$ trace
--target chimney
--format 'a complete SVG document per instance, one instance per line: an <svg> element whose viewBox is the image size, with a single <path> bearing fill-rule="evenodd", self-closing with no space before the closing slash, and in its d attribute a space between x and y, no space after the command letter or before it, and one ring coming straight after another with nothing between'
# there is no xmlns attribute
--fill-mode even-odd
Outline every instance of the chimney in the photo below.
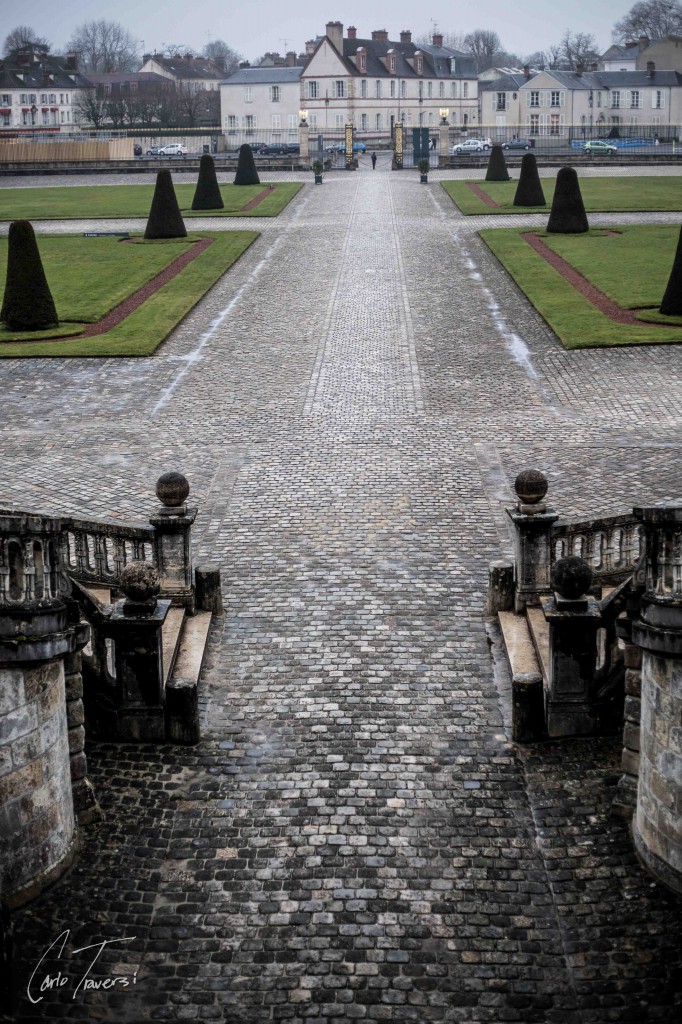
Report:
<svg viewBox="0 0 682 1024"><path fill-rule="evenodd" d="M42 82L43 86L49 85L51 81L51 76L49 72L43 69L42 76Z"/></svg>
<svg viewBox="0 0 682 1024"><path fill-rule="evenodd" d="M357 35L357 30L355 26L349 26L347 30L347 38L351 40L356 39Z"/></svg>
<svg viewBox="0 0 682 1024"><path fill-rule="evenodd" d="M285 64L288 67L296 67L296 51L287 51L286 55Z"/></svg>
<svg viewBox="0 0 682 1024"><path fill-rule="evenodd" d="M239 68L241 69L250 68L250 65L251 66L249 61L243 61L239 63Z"/></svg>
<svg viewBox="0 0 682 1024"><path fill-rule="evenodd" d="M523 74L526 79L530 79L530 66L527 64L523 66Z"/></svg>
<svg viewBox="0 0 682 1024"><path fill-rule="evenodd" d="M326 26L326 35L339 54L343 54L343 24L337 20L333 22L328 22Z"/></svg>
<svg viewBox="0 0 682 1024"><path fill-rule="evenodd" d="M400 34L400 42L403 44L408 44L412 42L411 35L411 30L403 30Z"/></svg>
<svg viewBox="0 0 682 1024"><path fill-rule="evenodd" d="M312 55L315 50L317 45L315 40L310 40L305 43L306 50L305 51L308 56Z"/></svg>
<svg viewBox="0 0 682 1024"><path fill-rule="evenodd" d="M30 63L30 52L23 50L18 52L17 57L17 62L19 66L28 66Z"/></svg>
<svg viewBox="0 0 682 1024"><path fill-rule="evenodd" d="M66 62L66 68L70 71L78 71L78 57L77 53L73 52L67 53L65 58Z"/></svg>
<svg viewBox="0 0 682 1024"><path fill-rule="evenodd" d="M576 65L576 72L577 77L581 77L585 71L585 67L583 63L581 62Z"/></svg>
<svg viewBox="0 0 682 1024"><path fill-rule="evenodd" d="M384 29L380 30L376 30L372 31L372 41L388 41L388 34L387 30Z"/></svg>
<svg viewBox="0 0 682 1024"><path fill-rule="evenodd" d="M434 33L432 39L433 45L439 47L443 47L443 35L440 33Z"/></svg>
<svg viewBox="0 0 682 1024"><path fill-rule="evenodd" d="M647 77L652 78L655 72L655 63L652 61L647 61L646 67L646 71Z"/></svg>
<svg viewBox="0 0 682 1024"><path fill-rule="evenodd" d="M593 62L590 68L591 72L595 73L599 71L599 67L597 62Z"/></svg>
<svg viewBox="0 0 682 1024"><path fill-rule="evenodd" d="M184 58L185 62L191 63L193 59L193 55L190 53L185 53Z"/></svg>
<svg viewBox="0 0 682 1024"><path fill-rule="evenodd" d="M649 37L643 34L639 36L638 43L640 51L646 49L649 45Z"/></svg>

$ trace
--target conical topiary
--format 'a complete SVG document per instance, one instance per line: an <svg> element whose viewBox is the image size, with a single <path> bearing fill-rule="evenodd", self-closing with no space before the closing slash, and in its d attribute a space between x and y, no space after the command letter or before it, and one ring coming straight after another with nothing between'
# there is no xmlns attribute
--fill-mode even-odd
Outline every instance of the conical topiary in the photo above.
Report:
<svg viewBox="0 0 682 1024"><path fill-rule="evenodd" d="M11 330L34 331L56 326L58 322L56 307L45 275L33 228L29 221L19 220L11 223L9 229L6 283L0 319Z"/></svg>
<svg viewBox="0 0 682 1024"><path fill-rule="evenodd" d="M256 185L261 183L257 172L252 150L248 144L245 144L240 147L238 160L238 164L234 182L235 185Z"/></svg>
<svg viewBox="0 0 682 1024"><path fill-rule="evenodd" d="M589 225L583 202L576 171L573 167L565 166L558 171L551 211L546 230L552 233L580 233L589 231Z"/></svg>
<svg viewBox="0 0 682 1024"><path fill-rule="evenodd" d="M490 156L485 181L506 181L510 180L503 151L501 145L493 145Z"/></svg>
<svg viewBox="0 0 682 1024"><path fill-rule="evenodd" d="M546 201L539 176L536 159L534 153L525 153L522 160L519 180L513 203L514 206L544 206Z"/></svg>
<svg viewBox="0 0 682 1024"><path fill-rule="evenodd" d="M676 316L682 316L682 229L681 229L676 252L668 284L660 306L660 312L665 315Z"/></svg>
<svg viewBox="0 0 682 1024"><path fill-rule="evenodd" d="M208 210L225 208L217 179L214 161L210 154L204 154L200 159L199 175L192 205L192 210Z"/></svg>
<svg viewBox="0 0 682 1024"><path fill-rule="evenodd" d="M157 181L144 237L148 239L186 237L187 233L177 200L169 170L160 170L157 175Z"/></svg>

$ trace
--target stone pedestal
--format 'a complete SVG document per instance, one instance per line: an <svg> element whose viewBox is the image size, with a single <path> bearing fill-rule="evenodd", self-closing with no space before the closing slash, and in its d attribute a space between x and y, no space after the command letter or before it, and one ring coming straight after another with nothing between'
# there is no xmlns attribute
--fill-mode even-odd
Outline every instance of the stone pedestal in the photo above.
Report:
<svg viewBox="0 0 682 1024"><path fill-rule="evenodd" d="M590 735L599 731L600 719L594 704L594 683L597 661L596 633L602 621L598 602L589 595L574 601L563 600L556 595L542 601L543 612L550 626L549 659L549 682L546 697L546 714L547 732L550 738L578 735Z"/></svg>
<svg viewBox="0 0 682 1024"><path fill-rule="evenodd" d="M38 895L42 888L56 879L71 864L76 848L76 823L74 813L65 689L65 659L73 655L87 639L82 629L69 625L67 609L61 600L54 599L28 605L0 608L0 890L9 907L16 906Z"/></svg>
<svg viewBox="0 0 682 1024"><path fill-rule="evenodd" d="M444 119L439 126L439 143L438 158L439 166L447 166L449 162L449 123Z"/></svg>
<svg viewBox="0 0 682 1024"><path fill-rule="evenodd" d="M551 532L553 524L559 519L558 514L540 507L537 511L530 511L520 503L518 509L507 509L508 514L515 528L514 532L516 575L516 582L514 608L517 614L522 614L527 606L539 606L541 594L550 592L551 544Z"/></svg>
<svg viewBox="0 0 682 1024"><path fill-rule="evenodd" d="M309 128L307 122L301 122L299 126L299 134L300 160L303 167L307 167L310 161L309 148Z"/></svg>

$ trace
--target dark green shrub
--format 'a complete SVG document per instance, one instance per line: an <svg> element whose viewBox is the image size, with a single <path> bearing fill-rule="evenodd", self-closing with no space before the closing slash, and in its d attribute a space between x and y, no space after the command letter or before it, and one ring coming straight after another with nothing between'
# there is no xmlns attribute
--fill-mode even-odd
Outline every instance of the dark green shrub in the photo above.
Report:
<svg viewBox="0 0 682 1024"><path fill-rule="evenodd" d="M682 316L682 229L681 229L676 252L668 284L661 303L660 310L662 314L673 316Z"/></svg>
<svg viewBox="0 0 682 1024"><path fill-rule="evenodd" d="M418 168L420 175L424 176L428 174L430 166L429 157L421 157L418 162Z"/></svg>
<svg viewBox="0 0 682 1024"><path fill-rule="evenodd" d="M552 206L546 230L552 233L580 233L589 231L589 225L578 181L577 173L573 167L565 166L558 171Z"/></svg>
<svg viewBox="0 0 682 1024"><path fill-rule="evenodd" d="M247 143L240 147L237 168L234 183L236 185L255 185L260 184L260 182L251 148Z"/></svg>
<svg viewBox="0 0 682 1024"><path fill-rule="evenodd" d="M525 153L522 160L519 180L513 203L514 206L544 206L546 201L539 176L536 159L534 153Z"/></svg>
<svg viewBox="0 0 682 1024"><path fill-rule="evenodd" d="M42 330L59 324L54 301L44 271L33 228L29 221L19 220L11 223L9 229L6 283L0 319L10 330L27 331Z"/></svg>
<svg viewBox="0 0 682 1024"><path fill-rule="evenodd" d="M501 145L493 145L488 164L485 181L506 181L510 180L503 151Z"/></svg>
<svg viewBox="0 0 682 1024"><path fill-rule="evenodd" d="M204 154L200 161L199 174L196 188L192 203L192 210L208 210L225 208L217 179L214 161L210 154Z"/></svg>
<svg viewBox="0 0 682 1024"><path fill-rule="evenodd" d="M157 181L144 237L148 239L186 237L187 233L177 200L169 170L160 170L157 175Z"/></svg>

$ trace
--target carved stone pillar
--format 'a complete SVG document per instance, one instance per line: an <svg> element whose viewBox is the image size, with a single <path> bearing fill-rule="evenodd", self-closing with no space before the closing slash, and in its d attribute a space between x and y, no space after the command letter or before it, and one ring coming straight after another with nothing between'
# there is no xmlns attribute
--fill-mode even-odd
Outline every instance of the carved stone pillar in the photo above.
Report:
<svg viewBox="0 0 682 1024"><path fill-rule="evenodd" d="M156 532L156 558L162 593L176 605L185 606L192 615L195 609L195 600L191 551L191 529L197 514L197 509L187 509L185 501L189 493L189 484L182 474L171 472L159 478L156 489L161 505L156 514L149 519Z"/></svg>
<svg viewBox="0 0 682 1024"><path fill-rule="evenodd" d="M516 578L514 609L517 614L523 613L528 605L539 606L541 594L550 592L551 542L551 529L560 516L547 508L544 499L547 489L547 481L543 474L530 469L518 475L514 484L518 499L517 509L506 509L514 527Z"/></svg>

